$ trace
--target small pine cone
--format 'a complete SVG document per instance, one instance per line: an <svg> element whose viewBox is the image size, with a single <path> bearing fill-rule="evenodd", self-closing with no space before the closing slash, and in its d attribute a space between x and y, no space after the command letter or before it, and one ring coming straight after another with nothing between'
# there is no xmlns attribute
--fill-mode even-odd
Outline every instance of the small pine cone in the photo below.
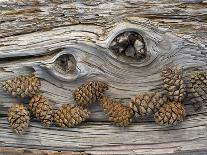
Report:
<svg viewBox="0 0 207 155"><path fill-rule="evenodd" d="M41 95L37 95L35 96L30 100L29 104L29 108L34 116L39 120L40 120L45 127L47 127L51 126L51 125L53 121L53 107L51 103L49 103L48 99L45 97Z"/></svg>
<svg viewBox="0 0 207 155"><path fill-rule="evenodd" d="M99 81L91 81L87 83L82 85L74 91L74 100L81 106L85 106L92 103L96 102L98 98L99 99L102 96L105 91L108 90L108 86L105 82Z"/></svg>
<svg viewBox="0 0 207 155"><path fill-rule="evenodd" d="M170 102L168 103L163 105L158 112L156 112L154 116L155 122L156 122L161 125L175 125L179 122L183 121L186 115L186 111L184 106L182 104L175 102Z"/></svg>
<svg viewBox="0 0 207 155"><path fill-rule="evenodd" d="M41 85L40 80L33 74L29 74L31 75L21 75L11 80L4 81L2 84L3 89L10 93L14 96L18 96L23 98L26 97L31 97L35 95L39 90Z"/></svg>
<svg viewBox="0 0 207 155"><path fill-rule="evenodd" d="M157 92L143 92L138 94L133 98L132 98L129 104L129 105L134 111L140 115L142 115L149 114L157 112L164 103L166 103L167 99L167 96L165 94Z"/></svg>
<svg viewBox="0 0 207 155"><path fill-rule="evenodd" d="M125 106L121 103L120 102L110 98L106 96L103 96L101 99L101 103L105 113L106 113L109 120L110 121L112 121L115 125L123 127L128 126L131 120L134 115L134 113L132 109L126 106Z"/></svg>
<svg viewBox="0 0 207 155"><path fill-rule="evenodd" d="M191 74L191 78L189 83L187 85L187 93L188 97L192 103L196 111L201 109L203 105L203 104L207 104L207 72L200 71L196 71Z"/></svg>
<svg viewBox="0 0 207 155"><path fill-rule="evenodd" d="M11 127L16 134L20 134L20 135L24 133L28 127L29 126L30 118L30 114L26 107L25 107L21 104L15 104L11 106L8 111L8 121Z"/></svg>
<svg viewBox="0 0 207 155"><path fill-rule="evenodd" d="M177 102L181 102L185 96L186 92L186 90L183 79L182 80L182 75L181 70L178 69L174 67L164 67L161 72L161 77L163 81L163 83L162 85L164 89L168 95L170 100L173 101Z"/></svg>
<svg viewBox="0 0 207 155"><path fill-rule="evenodd" d="M86 120L89 116L89 112L85 109L81 108L83 107L72 106L68 104L63 104L59 109L54 115L54 120L57 125L63 128L69 127L73 127L78 125L82 122Z"/></svg>

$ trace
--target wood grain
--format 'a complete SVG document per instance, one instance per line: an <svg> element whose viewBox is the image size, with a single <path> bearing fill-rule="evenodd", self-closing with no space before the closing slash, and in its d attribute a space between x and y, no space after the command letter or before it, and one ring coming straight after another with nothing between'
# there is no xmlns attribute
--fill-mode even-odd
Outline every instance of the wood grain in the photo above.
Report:
<svg viewBox="0 0 207 155"><path fill-rule="evenodd" d="M89 80L96 79L107 81L111 87L106 94L112 97L122 100L125 105L131 97L142 91L159 89L161 82L159 72L164 65L174 64L184 69L185 79L190 71L200 69L207 70L207 43L206 39L207 29L207 1L188 1L180 0L173 1L165 0L155 1L135 0L123 1L118 0L106 1L85 1L69 2L56 0L50 1L18 0L16 1L0 1L0 82L22 74L35 73L41 80L42 85L41 92L57 107L66 102L74 104L72 93L74 89ZM186 100L185 104L188 112L187 120L177 127L160 127L153 122L152 116L142 117L135 119L130 127L125 129L112 126L107 120L98 103L91 105L90 109L92 113L87 122L78 128L62 129L54 127L44 128L34 119L28 132L22 136L17 136L12 133L6 120L6 114L9 107L16 102L27 104L29 100L12 97L0 88L0 145L6 147L23 147L27 149L36 149L68 151L81 151L94 154L187 154L205 154L207 141L206 123L207 106L200 112L194 112L190 103ZM135 31L142 35L147 46L147 59L133 63L131 61L120 59L108 49L111 42L116 36L125 31ZM77 62L76 70L72 73L62 74L54 69L55 59L64 54L72 54Z"/></svg>
<svg viewBox="0 0 207 155"><path fill-rule="evenodd" d="M101 153L112 154L114 153L119 154L155 154L180 153L191 150L192 151L199 151L206 148L206 140L207 136L206 127L206 118L205 114L203 114L188 117L186 121L179 126L166 128L167 127L161 127L153 123L145 123L147 122L133 124L127 128L121 128L115 127L108 123L100 122L93 123L89 122L77 128L63 129L52 127L48 129L41 127L39 123L32 123L30 128L28 132L23 136L17 136L12 133L8 126L8 124L5 119L1 119L0 125L4 128L0 131L1 135L1 143L3 146L24 147L28 148L60 150L77 151L84 151L88 153L97 154L103 154Z"/></svg>
<svg viewBox="0 0 207 155"><path fill-rule="evenodd" d="M45 150L29 149L20 148L8 147L0 147L0 154L3 155L89 155L89 154L82 152L78 152L62 151L53 151Z"/></svg>

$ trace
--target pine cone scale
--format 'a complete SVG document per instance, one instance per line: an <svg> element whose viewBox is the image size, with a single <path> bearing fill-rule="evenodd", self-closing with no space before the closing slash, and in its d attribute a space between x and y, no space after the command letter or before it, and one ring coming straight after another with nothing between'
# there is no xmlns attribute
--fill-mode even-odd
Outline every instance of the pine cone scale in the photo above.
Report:
<svg viewBox="0 0 207 155"><path fill-rule="evenodd" d="M101 101L101 104L110 122L111 120L115 125L124 127L129 125L129 124L131 120L134 115L134 113L131 108L128 107L121 104L120 102L110 98L106 96L103 96L100 101Z"/></svg>
<svg viewBox="0 0 207 155"><path fill-rule="evenodd" d="M86 120L89 116L89 112L85 109L77 107L72 106L68 104L63 104L65 105L62 105L59 109L54 115L54 120L57 125L63 128L67 127L70 128L68 127L73 127L80 124L81 122Z"/></svg>
<svg viewBox="0 0 207 155"><path fill-rule="evenodd" d="M77 105L85 106L92 103L96 102L98 98L100 98L103 94L108 88L108 85L106 83L99 81L91 81L87 83L82 85L74 91L74 97L75 101L79 104Z"/></svg>
<svg viewBox="0 0 207 155"><path fill-rule="evenodd" d="M164 90L167 94L168 95L170 100L173 101L181 102L185 96L186 92L186 88L184 82L182 78L181 70L176 69L178 68L172 67L164 67L161 72L161 77L163 81L162 86Z"/></svg>
<svg viewBox="0 0 207 155"><path fill-rule="evenodd" d="M31 99L29 104L29 108L34 116L39 120L41 121L43 125L47 127L51 126L51 125L53 121L53 107L46 98L47 97L45 97L41 95L37 95L35 96Z"/></svg>
<svg viewBox="0 0 207 155"><path fill-rule="evenodd" d="M184 119L186 115L186 112L184 106L182 104L174 102L170 102L168 103L163 105L158 112L156 112L154 116L155 122L159 123L161 125L176 125L178 122L182 122Z"/></svg>
<svg viewBox="0 0 207 155"><path fill-rule="evenodd" d="M166 98L165 94L157 92L144 92L137 94L134 98L133 97L129 103L130 108L131 108L137 113L140 115L144 115L154 113L159 110L159 109L167 100L167 96Z"/></svg>
<svg viewBox="0 0 207 155"><path fill-rule="evenodd" d="M188 84L187 85L187 89L188 97L193 105L196 111L201 109L203 105L207 103L207 86L205 81L207 80L207 72L201 71L196 71L191 73L190 83Z"/></svg>
<svg viewBox="0 0 207 155"><path fill-rule="evenodd" d="M39 90L41 85L40 80L33 74L29 75L22 75L15 78L11 80L4 81L2 84L3 89L9 93L14 96L18 96L23 98L26 97L31 97L36 94Z"/></svg>
<svg viewBox="0 0 207 155"><path fill-rule="evenodd" d="M25 132L29 125L30 117L29 111L27 111L27 109L21 104L15 104L13 105L12 105L8 111L8 120L11 127L15 133L19 134L23 134Z"/></svg>

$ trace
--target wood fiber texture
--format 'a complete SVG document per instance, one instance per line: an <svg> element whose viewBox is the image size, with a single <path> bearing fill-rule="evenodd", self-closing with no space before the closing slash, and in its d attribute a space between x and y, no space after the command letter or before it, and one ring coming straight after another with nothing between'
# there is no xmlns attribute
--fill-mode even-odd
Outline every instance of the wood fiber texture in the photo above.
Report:
<svg viewBox="0 0 207 155"><path fill-rule="evenodd" d="M50 1L44 0L37 1L17 0L12 1L0 0L0 82L22 74L34 73L42 80L41 92L58 107L65 103L74 104L73 97L73 91L84 82L95 79L107 81L110 87L106 95L121 100L126 103L139 92L159 89L161 84L160 71L163 66L171 63L183 68L185 76L190 71L200 69L207 70L207 1L193 0L150 0L129 0L125 1L119 0L104 0L64 1L54 0ZM0 88L0 148L7 147L22 147L26 149L35 149L61 151L79 151L94 154L187 154L206 154L207 136L207 105L199 112L194 112L192 106L186 100L187 114L186 121L175 127L163 127L154 123L152 117L145 117L137 118L128 128L121 128L111 125L102 111L101 106L97 103L90 106L91 116L83 125L77 128L65 129L54 127L44 128L37 120L32 120L31 126L24 136L16 136L10 129L7 120L7 110L14 103L26 103L26 100L13 97ZM146 44L147 52L147 58L132 64L129 60L124 61L115 56L108 48L111 42L116 36L125 31L136 31L142 36ZM71 63L76 65L74 72L65 72L57 63L57 58L64 54L74 58Z"/></svg>

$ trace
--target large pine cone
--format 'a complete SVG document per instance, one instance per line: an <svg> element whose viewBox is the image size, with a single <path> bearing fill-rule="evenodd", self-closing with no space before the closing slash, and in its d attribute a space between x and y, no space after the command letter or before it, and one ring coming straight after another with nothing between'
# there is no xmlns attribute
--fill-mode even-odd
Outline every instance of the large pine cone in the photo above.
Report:
<svg viewBox="0 0 207 155"><path fill-rule="evenodd" d="M161 72L161 77L163 81L163 83L162 85L164 89L168 95L170 100L172 101L181 102L185 96L186 92L184 82L182 78L182 71L178 69L175 67L164 67Z"/></svg>
<svg viewBox="0 0 207 155"><path fill-rule="evenodd" d="M105 82L99 81L91 81L87 83L82 85L74 91L74 98L77 103L82 106L85 106L92 103L96 102L98 98L99 99L102 96L105 91L108 90L108 86Z"/></svg>
<svg viewBox="0 0 207 155"><path fill-rule="evenodd" d="M188 97L193 104L195 110L200 110L202 108L203 104L207 104L207 72L201 71L196 71L192 73L191 76L190 82L187 85L187 93Z"/></svg>
<svg viewBox="0 0 207 155"><path fill-rule="evenodd" d="M128 126L131 120L134 115L134 113L132 109L126 106L125 106L121 103L120 102L110 98L106 96L103 96L100 101L105 113L106 113L109 120L110 121L112 121L115 125L123 127Z"/></svg>
<svg viewBox="0 0 207 155"><path fill-rule="evenodd" d="M160 108L167 100L167 96L165 94L157 92L143 92L138 94L133 98L132 98L129 104L129 105L134 111L140 115L150 114L153 113L157 112Z"/></svg>
<svg viewBox="0 0 207 155"><path fill-rule="evenodd" d="M11 106L8 111L8 121L11 127L15 133L19 134L23 134L25 132L29 125L30 120L30 116L29 112L26 107L25 107L21 104L15 104Z"/></svg>
<svg viewBox="0 0 207 155"><path fill-rule="evenodd" d="M163 105L158 112L155 113L154 118L157 123L161 125L175 125L179 122L183 121L186 115L186 111L184 106L182 104L175 102L170 102L168 103Z"/></svg>
<svg viewBox="0 0 207 155"><path fill-rule="evenodd" d="M81 122L86 120L89 116L89 112L85 109L81 108L83 107L72 106L68 104L63 104L59 109L54 115L54 120L57 125L63 128L69 127L73 127L79 125Z"/></svg>
<svg viewBox="0 0 207 155"><path fill-rule="evenodd" d="M39 120L40 120L45 127L47 127L51 126L51 125L53 121L53 107L51 103L49 103L48 99L45 97L41 95L37 95L35 96L30 100L29 104L29 108L34 116Z"/></svg>
<svg viewBox="0 0 207 155"><path fill-rule="evenodd" d="M10 93L14 96L18 96L23 98L26 97L31 97L35 95L39 90L41 85L40 80L33 74L29 74L31 75L23 75L13 78L15 79L4 81L2 84L3 89Z"/></svg>

